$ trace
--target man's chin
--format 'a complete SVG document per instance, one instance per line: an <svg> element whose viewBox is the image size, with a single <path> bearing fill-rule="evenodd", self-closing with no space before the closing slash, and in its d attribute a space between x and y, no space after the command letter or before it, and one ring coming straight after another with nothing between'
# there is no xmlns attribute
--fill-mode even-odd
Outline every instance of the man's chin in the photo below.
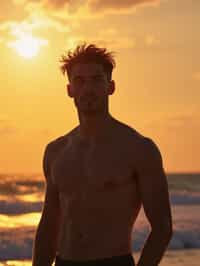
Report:
<svg viewBox="0 0 200 266"><path fill-rule="evenodd" d="M93 108L78 108L79 112L83 114L90 115L96 115L102 113L102 110L101 109Z"/></svg>

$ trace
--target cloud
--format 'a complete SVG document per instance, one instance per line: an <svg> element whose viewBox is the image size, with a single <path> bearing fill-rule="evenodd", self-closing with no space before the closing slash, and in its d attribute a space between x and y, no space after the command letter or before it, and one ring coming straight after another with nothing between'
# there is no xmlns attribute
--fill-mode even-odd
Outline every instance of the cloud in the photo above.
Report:
<svg viewBox="0 0 200 266"><path fill-rule="evenodd" d="M19 38L23 36L27 36L32 35L38 39L39 39L43 40L43 38L39 38L38 34L38 32L40 36L41 31L45 32L43 31L49 32L49 30L54 30L57 32L64 33L68 33L71 31L70 27L71 26L65 25L57 19L58 20L52 19L52 18L45 15L41 16L36 16L38 15L34 14L33 15L19 22L17 21L7 21L3 23L0 24L0 32L2 37L0 38L0 42L8 43L14 39Z"/></svg>
<svg viewBox="0 0 200 266"><path fill-rule="evenodd" d="M59 32L68 32L77 27L79 22L81 19L96 18L103 15L106 12L110 13L132 12L138 6L143 6L159 4L160 0L126 0L122 1L106 0L40 0L8 0L1 3L0 18L0 31L8 32L13 31L13 28L19 28L24 32L32 33L33 30L54 29ZM156 39L148 36L147 43L149 44L155 43ZM127 39L123 42L128 44Z"/></svg>
<svg viewBox="0 0 200 266"><path fill-rule="evenodd" d="M113 50L121 49L134 48L136 44L136 42L134 38L131 38L126 35L122 33L121 34L119 39L119 33L118 29L114 28L109 28L102 30L98 31L94 37L92 39L92 35L88 40L88 41L96 43L98 45L105 46L109 49L115 49Z"/></svg>
<svg viewBox="0 0 200 266"><path fill-rule="evenodd" d="M89 35L85 36L81 35L75 35L77 36L70 35L70 38L66 40L66 47L69 49L73 49L76 45L80 44L84 41L82 40L87 40L87 43L95 43L95 44L103 47L107 47L107 49L113 51L117 52L118 49L125 49L134 48L136 44L136 40L135 39L131 37L131 38L126 35L120 35L120 38L118 38L119 34L118 29L112 28L108 28L104 30L100 30L94 35Z"/></svg>
<svg viewBox="0 0 200 266"><path fill-rule="evenodd" d="M44 11L57 11L63 13L61 12L65 11L65 16L69 15L69 13L74 13L82 6L87 5L87 0L46 0L24 0L26 1L25 8L27 10L39 10L39 9Z"/></svg>
<svg viewBox="0 0 200 266"><path fill-rule="evenodd" d="M129 9L133 7L139 6L150 5L154 5L159 3L161 1L157 0L117 0L119 1L113 0L64 0L45 0L41 1L37 1L37 2L42 2L44 7L48 7L60 9L66 7L70 10L74 12L79 8L82 6L88 6L92 11L101 12L103 11L101 10L116 10L118 11L124 9ZM32 2L36 2L36 1L32 1Z"/></svg>
<svg viewBox="0 0 200 266"><path fill-rule="evenodd" d="M98 12L104 10L114 10L118 12L119 12L123 10L129 10L138 6L154 5L159 3L161 1L157 0L126 0L122 1L108 0L88 0L89 4L92 10L94 10Z"/></svg>
<svg viewBox="0 0 200 266"><path fill-rule="evenodd" d="M21 31L26 32L26 31L29 32L40 29L46 29L44 30L54 29L59 32L69 32L70 30L69 26L65 25L65 26L57 20L52 19L49 17L44 15L42 16L32 15L24 21L21 22L17 24L17 27L20 28Z"/></svg>
<svg viewBox="0 0 200 266"><path fill-rule="evenodd" d="M112 0L58 0L21 0L26 3L25 10L29 11L33 11L35 9L41 10L52 13L57 17L65 17L73 15L77 16L77 14L79 18L86 18L95 16L99 15L103 15L103 13L119 13L124 12L129 13L134 11L136 7L142 7L152 5L157 6L160 2L160 0L120 0L118 1Z"/></svg>
<svg viewBox="0 0 200 266"><path fill-rule="evenodd" d="M52 30L63 33L68 33L77 26L77 21L73 21L67 16L68 9L73 8L74 4L69 1L59 1L35 0L9 0L7 1L3 1L3 4L1 4L0 15L0 34L4 36L4 40L16 35L16 32L20 32L23 34L37 32ZM63 11L64 17L60 16L59 13L62 14ZM67 4L66 8L61 8L65 6ZM15 12L11 11L15 10Z"/></svg>
<svg viewBox="0 0 200 266"><path fill-rule="evenodd" d="M68 5L73 1L67 0L51 0L49 1L44 1L45 4L47 4L51 5L55 8L62 8L66 5Z"/></svg>
<svg viewBox="0 0 200 266"><path fill-rule="evenodd" d="M72 46L80 40L85 40L94 42L100 45L105 45L113 49L124 48L133 48L136 44L136 39L120 32L120 39L119 36L119 31L114 29L106 29L103 31L96 32L94 36L88 36L87 30L83 35L81 21L82 19L99 18L106 12L111 13L133 12L136 7L159 4L160 0L126 0L122 1L106 0L41 0L8 0L9 4L8 7L6 4L6 10L9 10L9 7L16 8L16 10L22 10L23 14L26 14L26 17L22 17L21 21L16 20L14 16L12 20L9 15L0 25L0 32L3 37L0 42L7 40L5 39L12 41L16 36L28 34L37 35L34 37L41 37L39 35L48 33L48 39L50 30L54 30L59 33L70 33L70 38L66 38L68 42L71 42L70 46ZM157 45L159 41L153 34L147 36L145 41L148 46ZM78 28L77 36L74 34Z"/></svg>

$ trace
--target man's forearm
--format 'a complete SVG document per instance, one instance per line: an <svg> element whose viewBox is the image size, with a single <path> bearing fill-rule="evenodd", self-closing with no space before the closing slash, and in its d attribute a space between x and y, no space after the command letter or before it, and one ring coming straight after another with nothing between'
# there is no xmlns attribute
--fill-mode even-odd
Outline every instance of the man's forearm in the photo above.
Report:
<svg viewBox="0 0 200 266"><path fill-rule="evenodd" d="M33 249L32 266L51 266L53 262L56 255L56 239L52 239L52 237L51 232L47 231L45 232L43 228L42 230L39 226L38 229L36 233Z"/></svg>
<svg viewBox="0 0 200 266"><path fill-rule="evenodd" d="M164 230L160 230L162 231L151 231L151 232L144 246L139 260L137 266L157 266L161 260L172 236L172 233Z"/></svg>

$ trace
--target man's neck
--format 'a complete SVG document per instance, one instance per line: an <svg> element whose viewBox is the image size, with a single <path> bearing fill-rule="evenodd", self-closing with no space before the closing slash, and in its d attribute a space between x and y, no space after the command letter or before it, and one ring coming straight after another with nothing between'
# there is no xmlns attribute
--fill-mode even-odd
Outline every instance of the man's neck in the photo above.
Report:
<svg viewBox="0 0 200 266"><path fill-rule="evenodd" d="M105 137L109 134L110 128L114 120L110 114L108 113L100 115L80 115L79 119L80 123L79 127L78 128L78 134L80 138L80 139L93 142L98 141L98 139L101 139Z"/></svg>

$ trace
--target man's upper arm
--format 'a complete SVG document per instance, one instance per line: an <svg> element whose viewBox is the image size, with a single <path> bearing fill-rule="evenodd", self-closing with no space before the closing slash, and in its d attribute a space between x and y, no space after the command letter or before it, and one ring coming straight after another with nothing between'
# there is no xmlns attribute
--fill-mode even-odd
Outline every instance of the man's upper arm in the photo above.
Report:
<svg viewBox="0 0 200 266"><path fill-rule="evenodd" d="M162 157L160 152L158 148L154 142L149 138L145 138L143 141L142 148L139 153L139 160L137 168L138 178L138 187L142 202L145 213L147 218L151 225L152 230L166 229L172 232L172 221L170 204L167 180L163 167Z"/></svg>
<svg viewBox="0 0 200 266"><path fill-rule="evenodd" d="M51 170L51 166L53 159L53 155L52 144L48 144L45 149L43 157L43 163L42 161L43 167L43 171L46 183L45 190L45 198L42 213L42 218L48 218L49 221L55 222L55 218L57 217L58 219L59 211L59 196L58 191L56 186L52 181Z"/></svg>

